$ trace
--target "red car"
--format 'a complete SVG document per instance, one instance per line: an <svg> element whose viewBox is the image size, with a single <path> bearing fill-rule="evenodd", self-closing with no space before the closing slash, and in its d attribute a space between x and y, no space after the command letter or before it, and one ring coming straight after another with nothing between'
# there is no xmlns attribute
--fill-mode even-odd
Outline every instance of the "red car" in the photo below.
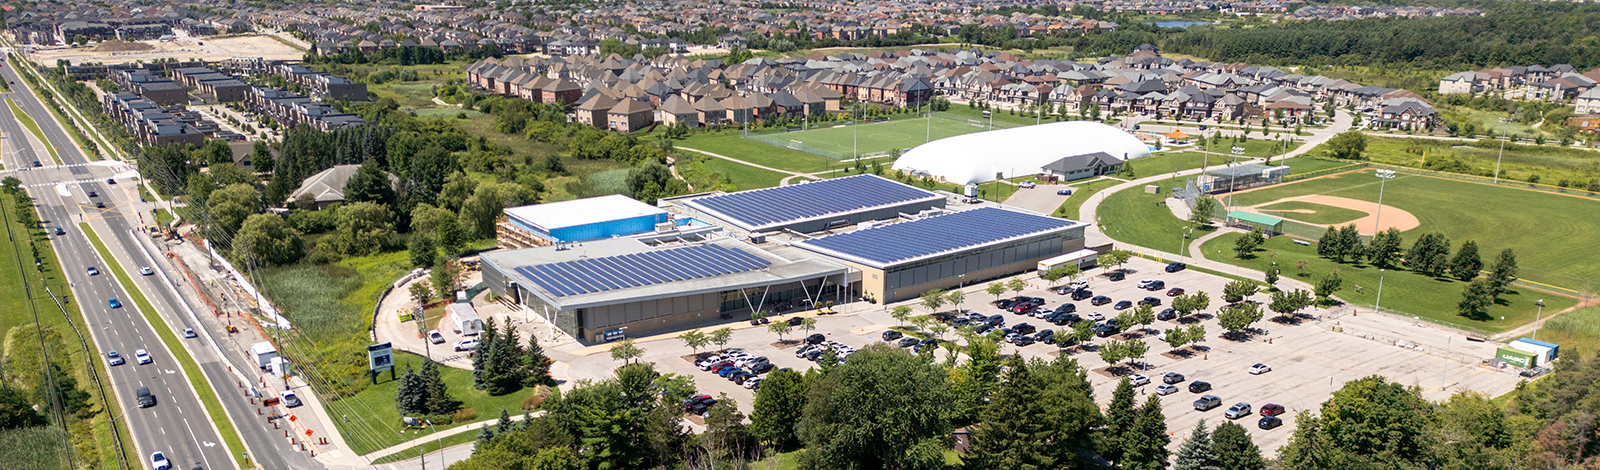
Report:
<svg viewBox="0 0 1600 470"><path fill-rule="evenodd" d="M1184 289L1180 288L1172 288L1167 291L1166 295L1170 297L1174 297L1186 294L1185 293Z"/></svg>
<svg viewBox="0 0 1600 470"><path fill-rule="evenodd" d="M1269 403L1261 407L1258 411L1262 416L1277 416L1282 414L1286 411L1282 405L1274 404Z"/></svg>

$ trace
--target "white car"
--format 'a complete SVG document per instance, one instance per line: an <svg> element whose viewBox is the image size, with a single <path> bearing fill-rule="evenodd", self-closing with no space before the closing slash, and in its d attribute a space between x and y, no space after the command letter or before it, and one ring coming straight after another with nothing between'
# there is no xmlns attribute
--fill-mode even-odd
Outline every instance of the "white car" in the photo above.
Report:
<svg viewBox="0 0 1600 470"><path fill-rule="evenodd" d="M745 389L756 389L763 378L757 377L750 379L746 380L742 385Z"/></svg>
<svg viewBox="0 0 1600 470"><path fill-rule="evenodd" d="M1141 374L1133 374L1128 377L1133 386L1137 386L1146 385L1150 383L1150 379L1148 377Z"/></svg>
<svg viewBox="0 0 1600 470"><path fill-rule="evenodd" d="M1104 315L1098 312L1090 312L1084 317L1088 320L1097 322L1105 319Z"/></svg>
<svg viewBox="0 0 1600 470"><path fill-rule="evenodd" d="M1148 289L1148 287L1157 281L1150 279L1142 279L1137 283L1136 287L1142 289Z"/></svg>
<svg viewBox="0 0 1600 470"><path fill-rule="evenodd" d="M456 343L454 346L454 351L469 351L474 350L477 346L478 342L473 339L468 339Z"/></svg>
<svg viewBox="0 0 1600 470"><path fill-rule="evenodd" d="M1248 370L1249 373L1253 375L1258 375L1266 373L1272 371L1271 367L1265 364L1258 363L1251 366Z"/></svg>
<svg viewBox="0 0 1600 470"><path fill-rule="evenodd" d="M141 275L147 275L145 276L151 275L153 274L153 270L148 266L144 266L140 268Z"/></svg>
<svg viewBox="0 0 1600 470"><path fill-rule="evenodd" d="M1042 308L1036 308L1032 313L1032 317L1039 319L1044 319L1049 317L1054 314L1053 310L1046 309Z"/></svg>
<svg viewBox="0 0 1600 470"><path fill-rule="evenodd" d="M1168 384L1162 384L1157 386L1155 390L1157 394L1162 396L1171 394L1176 392L1180 389L1176 385Z"/></svg>
<svg viewBox="0 0 1600 470"><path fill-rule="evenodd" d="M1036 183L1030 180L1021 182L1019 186L1026 189L1032 189L1036 187Z"/></svg>
<svg viewBox="0 0 1600 470"><path fill-rule="evenodd" d="M142 365L154 363L152 358L145 349L141 348L135 350L135 356L138 364Z"/></svg>
<svg viewBox="0 0 1600 470"><path fill-rule="evenodd" d="M433 344L442 344L446 342L445 338L442 335L439 330L435 329L436 330L430 330L427 334L428 340Z"/></svg>
<svg viewBox="0 0 1600 470"><path fill-rule="evenodd" d="M1087 280L1081 280L1072 282L1067 287L1072 290L1081 290L1087 288L1089 284Z"/></svg>
<svg viewBox="0 0 1600 470"><path fill-rule="evenodd" d="M173 468L171 464L161 451L155 451L151 456L152 466L157 470L165 470Z"/></svg>
<svg viewBox="0 0 1600 470"><path fill-rule="evenodd" d="M125 359L116 351L109 351L107 355L110 365L113 366L121 365L125 363Z"/></svg>

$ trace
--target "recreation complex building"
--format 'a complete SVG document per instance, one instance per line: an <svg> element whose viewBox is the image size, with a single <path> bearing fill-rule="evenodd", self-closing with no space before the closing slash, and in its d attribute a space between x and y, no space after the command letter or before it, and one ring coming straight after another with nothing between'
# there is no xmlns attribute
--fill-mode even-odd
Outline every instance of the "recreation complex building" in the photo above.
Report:
<svg viewBox="0 0 1600 470"><path fill-rule="evenodd" d="M911 299L928 290L955 288L1034 269L1040 260L1071 254L1090 264L1096 251L1085 249L1085 224L985 202L969 203L954 193L925 190L874 175L861 175L730 193L714 192L663 199L653 206L614 196L507 209L502 225L502 246L514 248L482 254L483 279L488 288L586 343L746 320L754 310L781 313L861 299L885 303Z"/></svg>

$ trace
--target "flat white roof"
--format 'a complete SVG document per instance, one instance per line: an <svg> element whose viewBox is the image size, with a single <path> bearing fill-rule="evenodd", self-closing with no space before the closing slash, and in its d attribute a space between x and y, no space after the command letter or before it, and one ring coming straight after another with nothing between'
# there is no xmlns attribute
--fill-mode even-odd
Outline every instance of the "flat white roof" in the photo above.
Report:
<svg viewBox="0 0 1600 470"><path fill-rule="evenodd" d="M547 231L564 228L651 215L666 214L665 210L633 199L623 195L611 195L574 200L508 208L504 211L508 216L525 224Z"/></svg>

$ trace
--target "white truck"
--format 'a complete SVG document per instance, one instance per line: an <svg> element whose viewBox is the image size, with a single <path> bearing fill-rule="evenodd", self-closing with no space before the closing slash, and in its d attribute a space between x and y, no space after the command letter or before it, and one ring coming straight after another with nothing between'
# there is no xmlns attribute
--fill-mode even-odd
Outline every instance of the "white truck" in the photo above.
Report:
<svg viewBox="0 0 1600 470"><path fill-rule="evenodd" d="M251 346L252 355L259 368L265 369L271 365L272 359L279 356L274 346L269 342L262 342L256 343Z"/></svg>

